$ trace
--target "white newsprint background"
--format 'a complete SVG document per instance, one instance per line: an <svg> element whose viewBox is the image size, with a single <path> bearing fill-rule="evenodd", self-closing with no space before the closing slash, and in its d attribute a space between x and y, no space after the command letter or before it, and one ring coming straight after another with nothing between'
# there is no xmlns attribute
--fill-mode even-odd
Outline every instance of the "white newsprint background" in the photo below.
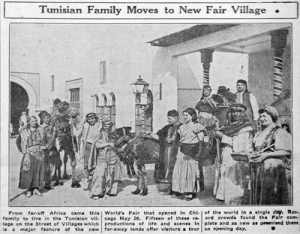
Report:
<svg viewBox="0 0 300 234"><path fill-rule="evenodd" d="M1 1L1 143L0 166L0 233L189 233L300 233L300 150L299 145L300 117L300 92L300 43L299 1L201 1L185 2L174 0L170 2L149 1L62 1ZM132 195L136 183L128 178L120 183L122 188L116 197L107 196L96 201L89 198L88 193L81 188L71 188L71 180L65 180L64 184L44 193L42 197L34 196L27 198L18 187L20 167L22 157L16 148L14 135L17 112L25 104L32 116L43 110L51 111L52 102L56 98L73 102L83 116L90 112L96 112L100 106L116 107L115 119L116 127L129 126L135 128L135 100L131 85L140 76L150 84L153 109L150 129L155 133L167 123L166 112L174 108L181 111L192 103L195 107L203 82L203 72L200 49L215 49L210 66L210 83L214 91L222 84L235 91L236 79L248 79L252 92L259 96L261 105L271 103L272 81L264 82L264 76L272 78L273 70L265 67L272 62L270 33L282 29L288 29L288 46L290 50L288 64L283 64L283 79L288 79L283 88L290 90L292 105L290 126L293 138L292 166L292 205L245 206L227 205L213 197L211 188L214 182L208 179L205 185L211 189L192 201L182 200L163 193L153 179L154 165L146 165L148 179L148 196ZM187 30L199 25L212 25L205 29L207 35L195 35L195 31ZM179 65L174 72L174 57ZM267 46L270 52L261 53ZM175 83L173 75L178 73L178 77ZM77 96L70 93L80 90ZM222 25L215 31L215 25ZM71 171L68 161L67 170ZM17 90L11 95L11 89ZM212 174L210 170L204 176Z"/></svg>

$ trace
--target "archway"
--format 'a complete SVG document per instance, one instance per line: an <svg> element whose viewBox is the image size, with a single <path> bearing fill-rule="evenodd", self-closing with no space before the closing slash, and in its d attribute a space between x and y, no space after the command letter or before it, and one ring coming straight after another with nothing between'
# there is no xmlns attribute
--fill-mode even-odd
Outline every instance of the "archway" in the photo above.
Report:
<svg viewBox="0 0 300 234"><path fill-rule="evenodd" d="M114 93L112 91L110 94L109 92L108 104L109 110L110 108L109 112L110 116L110 119L113 123L115 127L116 123L116 98Z"/></svg>
<svg viewBox="0 0 300 234"><path fill-rule="evenodd" d="M145 126L146 130L152 132L153 130L153 95L151 91L152 90L148 90L147 95L147 104L145 108Z"/></svg>
<svg viewBox="0 0 300 234"><path fill-rule="evenodd" d="M102 93L103 94L101 94L97 96L98 98L97 113L98 117L102 120L106 118L107 106L107 99L106 95Z"/></svg>
<svg viewBox="0 0 300 234"><path fill-rule="evenodd" d="M135 97L135 130L137 133L142 132L152 132L153 130L153 96L152 91L148 90L147 94L141 94L137 93Z"/></svg>
<svg viewBox="0 0 300 234"><path fill-rule="evenodd" d="M33 114L38 107L39 95L38 91L37 89L33 87L32 82L28 82L27 80L29 77L32 81L33 78L36 78L37 74L32 75L28 73L23 73L11 72L10 75L10 80L11 84L12 82L17 84L21 86L26 92L28 96L29 100L28 101L28 105L29 113ZM38 79L34 82L38 82L39 77Z"/></svg>
<svg viewBox="0 0 300 234"><path fill-rule="evenodd" d="M29 96L26 90L20 85L14 82L10 82L10 122L12 125L12 130L14 135L18 132L19 124L19 119L23 111L26 111L29 106Z"/></svg>

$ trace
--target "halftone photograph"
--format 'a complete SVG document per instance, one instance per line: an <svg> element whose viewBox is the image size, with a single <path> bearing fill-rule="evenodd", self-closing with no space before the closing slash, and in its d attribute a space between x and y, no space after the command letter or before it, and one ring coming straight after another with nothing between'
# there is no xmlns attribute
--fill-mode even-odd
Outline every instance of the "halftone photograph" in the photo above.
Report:
<svg viewBox="0 0 300 234"><path fill-rule="evenodd" d="M263 206L292 205L293 158L292 139L293 130L292 121L292 25L288 23L206 24L117 24L33 23L28 22L9 24L9 85L10 99L9 125L8 206L13 207L130 207L135 206L144 207Z"/></svg>

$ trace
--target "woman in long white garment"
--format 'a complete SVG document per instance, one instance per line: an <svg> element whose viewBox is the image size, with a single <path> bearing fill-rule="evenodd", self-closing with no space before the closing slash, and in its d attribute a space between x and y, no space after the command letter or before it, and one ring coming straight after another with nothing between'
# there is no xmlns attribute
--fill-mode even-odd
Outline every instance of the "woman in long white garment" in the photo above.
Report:
<svg viewBox="0 0 300 234"><path fill-rule="evenodd" d="M105 196L106 193L109 196L117 196L118 188L118 183L121 177L121 163L119 158L116 152L115 142L112 134L112 130L113 124L110 120L105 120L107 121L103 121L103 126L100 132L100 137L96 141L92 147L97 148L96 158L92 157L89 160L89 168L95 168L93 171L93 175L91 183L91 198L96 200Z"/></svg>
<svg viewBox="0 0 300 234"><path fill-rule="evenodd" d="M196 123L197 117L196 111L192 108L188 108L183 111L183 124L179 127L178 131L180 138L180 149L177 155L172 178L172 191L183 196L187 200L191 200L195 197L197 192L200 191L200 175L199 171L198 162L196 159L199 149L199 142L203 141L204 135L204 128L200 123Z"/></svg>

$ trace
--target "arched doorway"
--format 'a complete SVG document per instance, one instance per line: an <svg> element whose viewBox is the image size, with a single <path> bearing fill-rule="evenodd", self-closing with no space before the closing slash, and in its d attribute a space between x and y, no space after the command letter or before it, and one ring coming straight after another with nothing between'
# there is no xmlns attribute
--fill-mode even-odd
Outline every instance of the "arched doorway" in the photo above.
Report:
<svg viewBox="0 0 300 234"><path fill-rule="evenodd" d="M14 135L18 132L19 124L19 119L23 111L26 111L29 106L29 96L25 89L20 85L19 84L14 82L10 82L10 109L10 122L12 125L12 130Z"/></svg>
<svg viewBox="0 0 300 234"><path fill-rule="evenodd" d="M145 108L145 125L146 131L152 132L153 130L153 95L151 91L149 90L148 89L147 96L147 104Z"/></svg>
<svg viewBox="0 0 300 234"><path fill-rule="evenodd" d="M11 72L10 75L10 81L19 85L25 90L28 96L29 100L28 106L29 112L30 114L34 114L37 108L38 109L39 107L39 96L40 98L39 90L40 86L39 85L39 74L37 73L14 72Z"/></svg>
<svg viewBox="0 0 300 234"><path fill-rule="evenodd" d="M141 103L141 95L140 93L136 93L135 96L135 131L137 134L141 132L143 132L144 128L144 109L142 104Z"/></svg>
<svg viewBox="0 0 300 234"><path fill-rule="evenodd" d="M105 119L107 111L106 108L107 110L107 99L106 95L102 93L102 94L96 96L98 97L97 100L97 114L100 120L101 120Z"/></svg>
<svg viewBox="0 0 300 234"><path fill-rule="evenodd" d="M108 104L109 110L110 108L109 112L110 116L110 119L113 123L115 127L116 124L116 98L114 93L112 91L109 95Z"/></svg>

